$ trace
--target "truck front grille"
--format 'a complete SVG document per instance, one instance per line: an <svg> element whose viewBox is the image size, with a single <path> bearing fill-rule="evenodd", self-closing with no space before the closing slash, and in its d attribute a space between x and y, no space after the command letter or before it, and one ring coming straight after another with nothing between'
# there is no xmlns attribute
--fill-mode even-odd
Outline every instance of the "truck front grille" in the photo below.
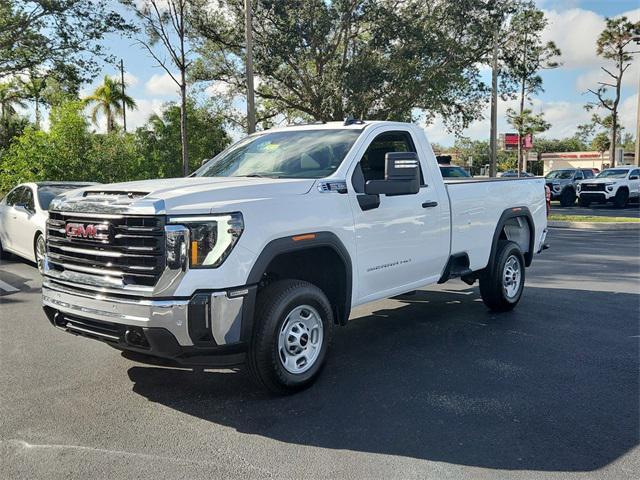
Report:
<svg viewBox="0 0 640 480"><path fill-rule="evenodd" d="M600 183L598 184L593 184L583 183L579 186L581 186L581 191L605 191L605 184Z"/></svg>
<svg viewBox="0 0 640 480"><path fill-rule="evenodd" d="M67 270L106 277L120 281L124 284L154 286L162 273L165 263L164 223L163 217L64 213L50 212L47 228L47 254L50 267L59 270Z"/></svg>

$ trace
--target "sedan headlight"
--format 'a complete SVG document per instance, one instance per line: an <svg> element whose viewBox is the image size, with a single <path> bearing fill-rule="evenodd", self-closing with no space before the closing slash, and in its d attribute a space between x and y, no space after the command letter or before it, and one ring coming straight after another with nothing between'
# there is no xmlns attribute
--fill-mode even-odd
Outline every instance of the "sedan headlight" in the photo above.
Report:
<svg viewBox="0 0 640 480"><path fill-rule="evenodd" d="M560 191L561 187L561 185L559 184L553 184L553 190L556 192Z"/></svg>
<svg viewBox="0 0 640 480"><path fill-rule="evenodd" d="M224 262L234 248L244 229L243 217L239 211L234 213L206 216L176 217L170 218L169 223L182 225L188 229L189 235L185 237L185 243L188 243L188 262L190 268L216 268Z"/></svg>

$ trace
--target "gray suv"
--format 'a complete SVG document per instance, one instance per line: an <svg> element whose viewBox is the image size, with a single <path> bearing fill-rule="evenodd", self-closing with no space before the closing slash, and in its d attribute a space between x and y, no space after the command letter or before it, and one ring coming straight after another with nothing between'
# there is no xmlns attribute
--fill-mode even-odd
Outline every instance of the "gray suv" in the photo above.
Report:
<svg viewBox="0 0 640 480"><path fill-rule="evenodd" d="M566 207L574 205L576 199L577 183L585 179L589 179L594 177L594 172L590 169L584 169L570 168L566 169L554 170L548 173L545 177L545 181L551 192L551 200L560 200L561 206Z"/></svg>

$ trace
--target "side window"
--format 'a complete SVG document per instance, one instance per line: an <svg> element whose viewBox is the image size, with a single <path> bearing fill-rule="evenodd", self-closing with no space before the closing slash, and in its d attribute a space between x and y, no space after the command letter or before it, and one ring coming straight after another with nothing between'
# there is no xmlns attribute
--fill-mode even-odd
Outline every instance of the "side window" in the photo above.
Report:
<svg viewBox="0 0 640 480"><path fill-rule="evenodd" d="M576 172L575 179L576 180L582 180L584 177L583 172L579 170Z"/></svg>
<svg viewBox="0 0 640 480"><path fill-rule="evenodd" d="M394 131L380 134L372 141L362 157L354 172L352 179L352 183L356 192L363 193L366 181L371 180L383 180L385 175L385 158L387 153L394 152L416 152L414 144L409 133L405 131ZM421 184L424 184L423 174L421 170Z"/></svg>
<svg viewBox="0 0 640 480"><path fill-rule="evenodd" d="M24 188L25 187L20 187L16 188L8 194L6 202L8 206L13 206L19 203L20 203L20 198L22 195Z"/></svg>
<svg viewBox="0 0 640 480"><path fill-rule="evenodd" d="M585 178L593 178L594 176L593 171L589 170L584 170L583 173Z"/></svg>
<svg viewBox="0 0 640 480"><path fill-rule="evenodd" d="M640 170L638 169L634 170L630 173L630 176L634 176L639 177L640 175Z"/></svg>
<svg viewBox="0 0 640 480"><path fill-rule="evenodd" d="M28 209L35 212L34 198L32 189L28 187L24 187L23 197L22 195L23 202L27 208Z"/></svg>

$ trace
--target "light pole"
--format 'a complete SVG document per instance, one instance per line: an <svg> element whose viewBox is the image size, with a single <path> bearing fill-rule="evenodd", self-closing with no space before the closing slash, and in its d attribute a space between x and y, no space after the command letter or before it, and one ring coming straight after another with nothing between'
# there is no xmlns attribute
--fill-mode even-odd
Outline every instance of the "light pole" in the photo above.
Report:
<svg viewBox="0 0 640 480"><path fill-rule="evenodd" d="M122 100L123 122L123 129L126 134L127 129L126 122L126 110L125 97L125 93L124 70L123 61L121 58L120 63L121 82L122 90Z"/></svg>
<svg viewBox="0 0 640 480"><path fill-rule="evenodd" d="M246 72L247 94L247 130L249 134L254 133L256 128L254 89L253 66L252 11L252 7L251 0L245 0L245 26L246 48Z"/></svg>

